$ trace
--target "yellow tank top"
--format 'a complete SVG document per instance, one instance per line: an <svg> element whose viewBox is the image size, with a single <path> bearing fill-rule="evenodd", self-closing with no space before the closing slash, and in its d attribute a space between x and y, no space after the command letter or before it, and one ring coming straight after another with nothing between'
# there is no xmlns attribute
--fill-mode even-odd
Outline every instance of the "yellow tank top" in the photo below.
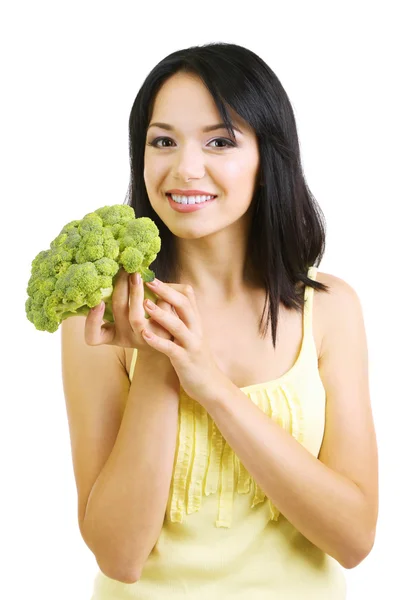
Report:
<svg viewBox="0 0 412 600"><path fill-rule="evenodd" d="M144 566L141 578L136 583L126 584L110 579L99 571L95 579L92 600L180 600L185 597L194 600L301 600L343 600L346 596L346 584L343 569L339 563L307 540L278 510L255 482L226 441L206 410L181 389L175 458L167 508L162 530L158 540ZM313 288L306 286L303 316L303 337L299 356L290 370L276 380L241 388L250 400L285 429L317 458L324 434L326 394L318 370L317 352L312 330ZM311 266L307 276L316 280L317 267ZM137 354L135 349L129 376L132 380Z"/></svg>

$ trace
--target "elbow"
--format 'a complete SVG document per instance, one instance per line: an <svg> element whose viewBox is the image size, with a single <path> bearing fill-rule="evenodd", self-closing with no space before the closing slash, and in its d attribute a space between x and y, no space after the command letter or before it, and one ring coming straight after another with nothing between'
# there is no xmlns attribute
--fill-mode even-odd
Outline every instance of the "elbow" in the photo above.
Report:
<svg viewBox="0 0 412 600"><path fill-rule="evenodd" d="M369 555L373 548L375 541L375 531L373 531L371 535L368 536L367 542L353 550L350 555L344 558L339 560L340 564L346 569L352 569L356 567Z"/></svg>
<svg viewBox="0 0 412 600"><path fill-rule="evenodd" d="M123 583L130 584L136 583L140 578L142 569L136 567L137 561L133 564L126 564L127 562L118 556L114 557L113 554L109 556L107 553L103 556L102 552L98 552L94 544L92 544L89 539L86 543L94 555L95 559L100 570L104 575L110 579ZM82 533L84 540L86 536L83 528Z"/></svg>
<svg viewBox="0 0 412 600"><path fill-rule="evenodd" d="M136 573L131 574L127 573L126 576L123 577L123 576L119 579L117 579L123 583L129 584L133 584L136 583L140 580L140 571L138 574Z"/></svg>
<svg viewBox="0 0 412 600"><path fill-rule="evenodd" d="M104 565L98 562L99 567L102 573L107 577L111 579L127 584L133 584L139 581L141 576L141 570L136 569L134 570L124 567L115 567L112 565Z"/></svg>

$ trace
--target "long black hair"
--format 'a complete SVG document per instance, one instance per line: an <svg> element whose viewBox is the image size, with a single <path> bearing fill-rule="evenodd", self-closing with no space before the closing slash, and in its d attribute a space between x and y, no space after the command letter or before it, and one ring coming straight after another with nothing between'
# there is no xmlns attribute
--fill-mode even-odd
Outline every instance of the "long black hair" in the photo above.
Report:
<svg viewBox="0 0 412 600"><path fill-rule="evenodd" d="M308 267L318 266L324 254L326 229L322 212L306 183L301 162L297 128L291 103L277 76L261 58L251 51L239 45L227 43L210 43L173 52L158 63L147 76L134 101L129 118L129 145L131 174L126 203L133 207L136 217L149 216L158 226L162 243L161 251L150 267L163 282L175 282L178 271L175 237L151 207L143 177L146 137L156 95L167 79L179 72L196 75L204 83L214 100L225 126L234 138L234 133L227 105L253 128L258 140L260 159L260 173L250 208L251 216L247 247L247 265L267 292L258 332L265 337L270 321L272 328L272 341L275 348L279 304L302 311L304 300L304 285L328 292L329 287L307 276ZM262 325L269 300L269 309L263 332Z"/></svg>

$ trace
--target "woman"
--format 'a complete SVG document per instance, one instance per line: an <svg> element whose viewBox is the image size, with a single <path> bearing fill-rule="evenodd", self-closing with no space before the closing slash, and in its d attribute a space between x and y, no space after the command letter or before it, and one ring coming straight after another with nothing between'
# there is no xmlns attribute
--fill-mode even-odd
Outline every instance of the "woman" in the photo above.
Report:
<svg viewBox="0 0 412 600"><path fill-rule="evenodd" d="M159 282L150 286L159 298L156 308L143 301L143 283L122 271L116 282L113 300L115 324L102 323L103 310L62 323L63 371L79 505L79 527L100 568L95 581L93 600L174 598L333 599L345 598L344 568L353 568L369 554L374 542L378 508L377 449L369 395L366 337L360 301L354 289L339 277L317 271L326 243L322 214L305 181L300 156L296 124L289 99L274 72L253 52L235 44L216 43L175 52L160 62L147 77L134 102L130 117L131 178L128 200L137 215L153 218L159 228L163 247L152 265Z"/></svg>

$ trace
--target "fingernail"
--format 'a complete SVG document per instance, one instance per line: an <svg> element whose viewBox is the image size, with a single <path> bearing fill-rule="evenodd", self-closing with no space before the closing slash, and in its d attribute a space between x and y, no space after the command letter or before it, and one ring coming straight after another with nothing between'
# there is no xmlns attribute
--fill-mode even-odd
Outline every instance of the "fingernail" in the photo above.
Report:
<svg viewBox="0 0 412 600"><path fill-rule="evenodd" d="M141 281L141 278L139 273L133 273L131 276L131 283L134 285L139 285Z"/></svg>
<svg viewBox="0 0 412 600"><path fill-rule="evenodd" d="M91 309L93 312L97 312L102 308L103 304L102 301L100 304L96 306Z"/></svg>
<svg viewBox="0 0 412 600"><path fill-rule="evenodd" d="M157 307L156 306L152 301L148 300L146 300L146 305L149 309L153 310Z"/></svg>
<svg viewBox="0 0 412 600"><path fill-rule="evenodd" d="M151 282L149 282L146 284L153 287L158 286L159 282L159 280L157 279L155 279Z"/></svg>

